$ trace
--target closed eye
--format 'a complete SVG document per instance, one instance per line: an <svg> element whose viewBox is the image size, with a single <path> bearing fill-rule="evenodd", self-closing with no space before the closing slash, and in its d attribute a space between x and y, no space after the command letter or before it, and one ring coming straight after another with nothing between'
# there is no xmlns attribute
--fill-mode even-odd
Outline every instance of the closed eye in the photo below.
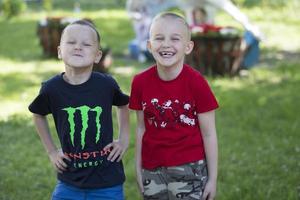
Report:
<svg viewBox="0 0 300 200"><path fill-rule="evenodd" d="M67 44L75 44L75 41L67 41Z"/></svg>
<svg viewBox="0 0 300 200"><path fill-rule="evenodd" d="M156 37L155 40L160 41L161 41L165 38L161 37Z"/></svg>

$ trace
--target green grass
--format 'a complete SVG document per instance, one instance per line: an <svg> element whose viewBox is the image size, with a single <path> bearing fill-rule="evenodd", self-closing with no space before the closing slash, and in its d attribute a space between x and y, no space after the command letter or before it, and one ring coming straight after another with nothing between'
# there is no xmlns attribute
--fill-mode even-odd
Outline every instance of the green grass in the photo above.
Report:
<svg viewBox="0 0 300 200"><path fill-rule="evenodd" d="M217 112L217 124L220 158L219 163L218 200L233 200L237 199L250 200L286 199L291 200L299 199L300 177L300 142L299 137L300 123L299 119L300 105L300 63L299 22L292 17L300 17L298 13L292 13L288 10L276 11L268 10L267 16L258 7L245 11L258 22L265 32L268 39L263 45L263 62L256 68L250 71L249 76L230 78L226 77L208 78L211 85L220 103L220 108ZM36 133L27 107L39 90L40 82L63 70L63 63L54 59L44 59L36 34L36 23L46 14L42 12L29 12L8 22L0 17L0 122L0 200L19 200L30 199L45 200L49 198L56 181L54 171L39 139ZM149 63L142 65L134 61L126 59L120 56L126 51L127 43L133 36L131 24L123 10L101 10L97 11L82 12L81 16L87 16L94 20L102 34L104 43L112 48L114 57L114 63L110 70L125 92L129 94L131 81L134 74L146 67ZM127 179L125 186L126 197L130 200L139 200L134 174L134 139L135 115L131 112L131 140L130 147L124 159ZM75 16L71 12L54 10L50 15ZM220 14L219 18L225 24L235 23L231 19ZM296 55L286 60L281 51ZM289 30L284 34L278 32L278 26L282 30ZM50 124L55 136L53 123Z"/></svg>

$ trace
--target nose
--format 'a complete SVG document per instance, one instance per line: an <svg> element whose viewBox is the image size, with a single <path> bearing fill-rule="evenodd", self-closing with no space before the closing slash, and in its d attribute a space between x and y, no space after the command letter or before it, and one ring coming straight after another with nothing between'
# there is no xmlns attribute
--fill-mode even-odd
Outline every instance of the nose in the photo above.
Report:
<svg viewBox="0 0 300 200"><path fill-rule="evenodd" d="M163 39L162 46L165 47L169 47L170 45L171 44L169 39L165 39L164 41Z"/></svg>
<svg viewBox="0 0 300 200"><path fill-rule="evenodd" d="M81 50L82 48L80 43L76 43L75 46L75 50Z"/></svg>

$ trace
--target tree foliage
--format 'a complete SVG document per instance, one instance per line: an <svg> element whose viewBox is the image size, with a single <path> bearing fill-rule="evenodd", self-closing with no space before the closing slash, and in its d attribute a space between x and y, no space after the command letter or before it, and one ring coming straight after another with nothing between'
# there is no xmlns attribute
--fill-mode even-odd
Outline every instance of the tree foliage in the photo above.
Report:
<svg viewBox="0 0 300 200"><path fill-rule="evenodd" d="M26 6L26 5L23 0L2 0L4 1L0 1L0 8L4 15L8 18L10 18L19 14L24 10L25 10Z"/></svg>

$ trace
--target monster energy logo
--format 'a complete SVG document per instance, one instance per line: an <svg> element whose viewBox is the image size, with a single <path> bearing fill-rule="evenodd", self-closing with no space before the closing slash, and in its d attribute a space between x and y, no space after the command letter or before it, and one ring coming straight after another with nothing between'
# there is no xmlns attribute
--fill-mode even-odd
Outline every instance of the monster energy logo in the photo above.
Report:
<svg viewBox="0 0 300 200"><path fill-rule="evenodd" d="M101 129L100 120L100 116L102 112L102 108L98 106L91 108L89 106L83 105L85 106L75 107L77 108L69 107L62 109L63 110L67 112L68 116L68 120L70 127L70 136L72 145L74 146L75 123L74 119L75 113L78 109L80 111L82 122L81 139L81 144L82 150L85 146L86 131L88 127L89 116L88 115L89 111L92 111L96 113L96 119L95 121L97 130L96 135L95 141L97 144L100 139L100 127Z"/></svg>

